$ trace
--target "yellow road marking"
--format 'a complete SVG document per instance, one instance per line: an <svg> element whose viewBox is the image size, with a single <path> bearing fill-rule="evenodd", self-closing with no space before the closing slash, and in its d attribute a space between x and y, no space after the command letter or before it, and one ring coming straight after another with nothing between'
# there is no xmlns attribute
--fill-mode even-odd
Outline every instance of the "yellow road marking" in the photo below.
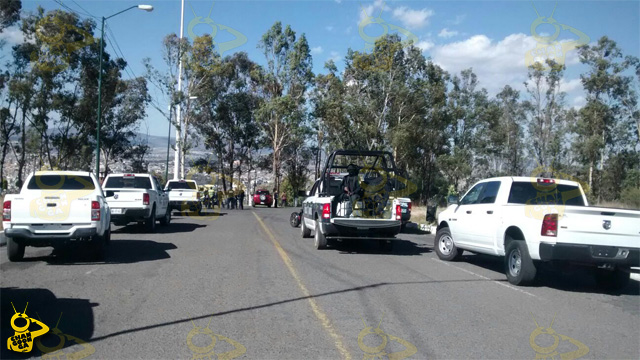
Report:
<svg viewBox="0 0 640 360"><path fill-rule="evenodd" d="M273 234L258 215L254 212L252 212L273 243L282 259L296 281L300 289L307 299L315 315L322 325L324 329L330 336L334 340L334 344L344 360L350 360L351 356L343 342L341 336L336 331L332 325L328 317L321 309L306 287L295 269L291 260L285 251L278 242Z"/></svg>

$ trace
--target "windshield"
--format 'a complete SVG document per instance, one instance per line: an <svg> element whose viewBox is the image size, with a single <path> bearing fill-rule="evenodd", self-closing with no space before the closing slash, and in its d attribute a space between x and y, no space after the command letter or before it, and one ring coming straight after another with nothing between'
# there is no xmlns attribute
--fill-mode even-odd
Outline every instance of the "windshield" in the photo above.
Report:
<svg viewBox="0 0 640 360"><path fill-rule="evenodd" d="M531 205L562 205L585 206L581 191L578 186L557 184L545 185L544 186L530 182L514 182L511 188L508 201L509 203Z"/></svg>
<svg viewBox="0 0 640 360"><path fill-rule="evenodd" d="M27 188L37 190L94 190L95 186L90 176L64 175L36 175L31 178L28 184Z"/></svg>
<svg viewBox="0 0 640 360"><path fill-rule="evenodd" d="M104 188L124 188L147 189L151 189L152 187L150 178L146 177L132 177L114 176L110 176L107 180L105 184Z"/></svg>
<svg viewBox="0 0 640 360"><path fill-rule="evenodd" d="M196 185L196 183L192 181L170 181L167 185L168 190L169 189L184 189L197 190Z"/></svg>

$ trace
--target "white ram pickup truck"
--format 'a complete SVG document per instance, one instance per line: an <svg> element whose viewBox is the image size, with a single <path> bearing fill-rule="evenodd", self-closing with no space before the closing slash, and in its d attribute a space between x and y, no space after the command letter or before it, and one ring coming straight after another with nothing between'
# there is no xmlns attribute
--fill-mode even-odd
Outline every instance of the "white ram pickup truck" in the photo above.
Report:
<svg viewBox="0 0 640 360"><path fill-rule="evenodd" d="M156 229L156 221L159 220L162 225L168 225L171 220L171 212L168 207L169 201L168 195L159 185L156 178L149 174L110 174L104 179L103 186L107 201L110 205L111 217L111 221L117 225L125 225L131 222L144 223L147 231L153 233Z"/></svg>
<svg viewBox="0 0 640 360"><path fill-rule="evenodd" d="M33 173L28 176L19 194L10 194L5 196L3 204L3 225L7 239L7 253L10 261L21 261L24 256L25 246L43 247L48 246L58 247L70 243L88 243L91 247L93 257L100 259L104 256L105 248L110 240L110 210L99 183L94 174L88 172L62 171L43 171Z"/></svg>
<svg viewBox="0 0 640 360"><path fill-rule="evenodd" d="M199 213L202 209L202 204L200 201L200 193L196 181L192 180L182 180L172 180L168 181L165 187L165 191L169 193L169 206L171 210L176 209L182 212L190 211Z"/></svg>
<svg viewBox="0 0 640 360"><path fill-rule="evenodd" d="M523 177L500 177L483 180L477 183L459 200L450 197L447 209L438 215L438 226L434 244L435 251L439 258L447 261L460 259L464 249L471 252L505 257L505 271L509 282L516 285L526 285L534 281L538 269L542 262L575 264L592 266L597 283L601 286L612 290L624 288L628 284L630 276L629 268L640 266L640 211L588 206L587 199L579 183L565 180Z"/></svg>

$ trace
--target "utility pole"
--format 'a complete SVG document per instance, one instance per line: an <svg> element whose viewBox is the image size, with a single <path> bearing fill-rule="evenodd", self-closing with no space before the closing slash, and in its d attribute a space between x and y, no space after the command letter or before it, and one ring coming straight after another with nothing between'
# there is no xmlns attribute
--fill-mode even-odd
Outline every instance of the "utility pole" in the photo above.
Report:
<svg viewBox="0 0 640 360"><path fill-rule="evenodd" d="M182 139L181 132L183 125L181 115L181 98L179 103L178 101L176 112L176 119L178 126L176 126L176 149L175 153L174 174L174 180L177 180L180 168L181 158L182 145L181 143ZM184 0L182 0L181 3L180 36L179 47L179 60L178 83L178 92L181 92L182 89L181 84L182 62L182 45L184 22Z"/></svg>

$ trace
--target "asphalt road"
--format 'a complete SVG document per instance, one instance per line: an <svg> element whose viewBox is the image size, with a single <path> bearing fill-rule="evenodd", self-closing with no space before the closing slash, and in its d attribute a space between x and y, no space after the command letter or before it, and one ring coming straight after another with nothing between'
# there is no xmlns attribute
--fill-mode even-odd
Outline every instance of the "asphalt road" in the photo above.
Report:
<svg viewBox="0 0 640 360"><path fill-rule="evenodd" d="M48 357L55 358L166 359L213 358L284 359L366 359L370 358L411 359L532 359L542 355L559 359L561 354L576 351L564 358L640 358L640 290L637 280L621 293L609 294L599 289L585 271L567 269L558 273L546 272L535 287L514 287L506 282L501 259L467 254L462 262L444 263L431 251L433 236L422 234L401 234L391 253L381 253L375 243L344 244L325 250L314 250L313 239L301 239L299 228L293 228L287 223L293 208L248 208L200 217L175 216L171 225L149 235L136 226L115 227L105 262L90 262L81 255L81 247L53 253L50 248L27 248L25 262L8 263L5 247L0 249L2 343L13 333L8 325L16 307L20 313L29 302L26 313L53 328L28 355L9 352L3 344L2 358Z"/></svg>

